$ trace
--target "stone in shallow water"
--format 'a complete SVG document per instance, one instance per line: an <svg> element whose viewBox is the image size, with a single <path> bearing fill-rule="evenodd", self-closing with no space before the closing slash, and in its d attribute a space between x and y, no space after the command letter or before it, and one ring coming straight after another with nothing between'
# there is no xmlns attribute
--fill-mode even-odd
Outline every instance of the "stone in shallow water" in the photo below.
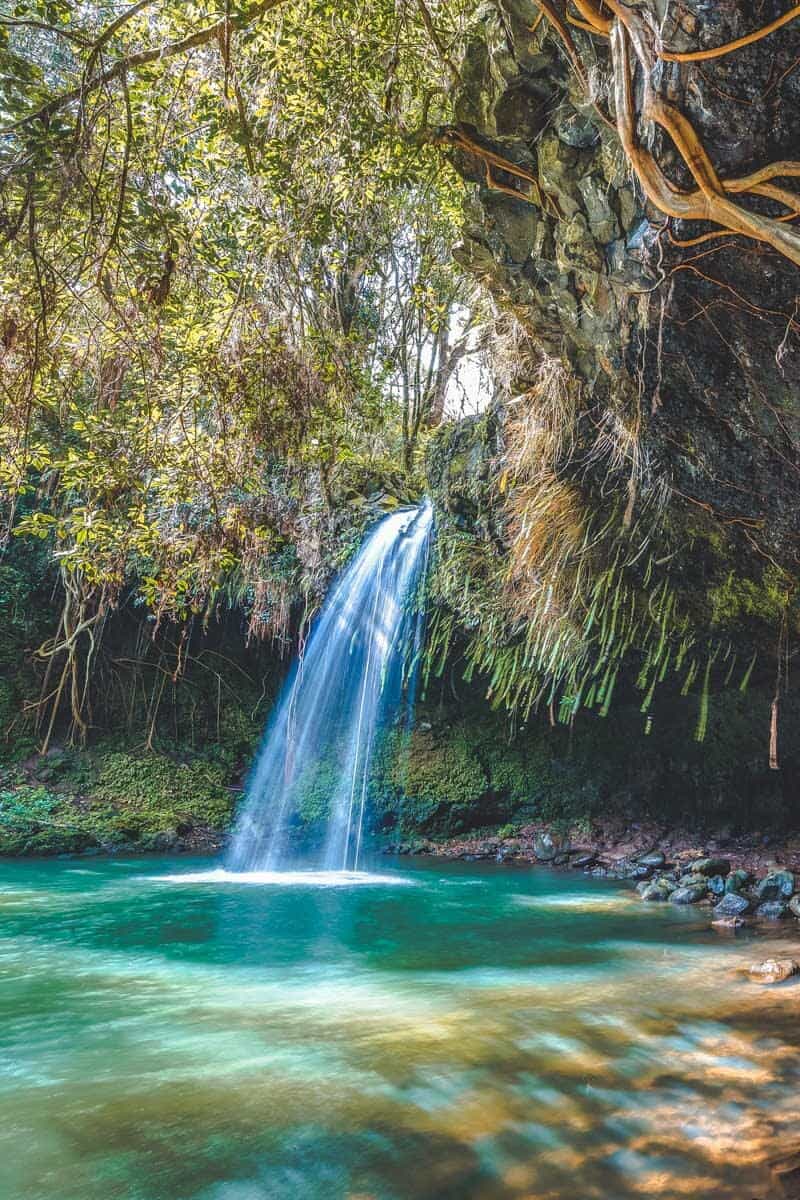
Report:
<svg viewBox="0 0 800 1200"><path fill-rule="evenodd" d="M681 881L681 886L671 893L670 897L671 903L682 904L694 904L705 898L707 890L705 883L701 884L692 884L686 885L684 881Z"/></svg>
<svg viewBox="0 0 800 1200"><path fill-rule="evenodd" d="M795 884L794 875L789 871L785 870L773 871L759 882L756 888L756 892L760 901L788 900L795 891Z"/></svg>
<svg viewBox="0 0 800 1200"><path fill-rule="evenodd" d="M658 879L646 884L641 893L642 899L646 901L666 901L676 889L674 884L665 879Z"/></svg>
<svg viewBox="0 0 800 1200"><path fill-rule="evenodd" d="M712 920L712 927L716 929L725 931L734 930L744 927L746 923L743 917L739 916L728 916L723 915L719 916L714 916Z"/></svg>
<svg viewBox="0 0 800 1200"><path fill-rule="evenodd" d="M715 917L741 916L750 909L750 902L746 897L733 893L727 893L714 908Z"/></svg>
<svg viewBox="0 0 800 1200"><path fill-rule="evenodd" d="M755 915L760 918L773 920L782 918L788 915L788 907L785 902L778 900L770 900L762 903L757 907Z"/></svg>
<svg viewBox="0 0 800 1200"><path fill-rule="evenodd" d="M800 966L794 959L769 959L759 963L751 964L748 970L750 977L758 982L766 984L780 983L800 972Z"/></svg>
<svg viewBox="0 0 800 1200"><path fill-rule="evenodd" d="M709 857L696 860L689 864L691 870L706 876L726 876L730 871L731 865L729 861L725 859L712 857Z"/></svg>

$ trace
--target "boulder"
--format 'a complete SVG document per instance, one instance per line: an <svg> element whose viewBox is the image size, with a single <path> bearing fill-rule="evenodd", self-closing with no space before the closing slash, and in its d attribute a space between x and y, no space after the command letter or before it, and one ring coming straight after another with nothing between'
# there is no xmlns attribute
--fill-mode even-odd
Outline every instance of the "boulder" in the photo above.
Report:
<svg viewBox="0 0 800 1200"><path fill-rule="evenodd" d="M536 836L534 842L534 854L538 861L545 862L552 862L561 849L550 833L544 833Z"/></svg>
<svg viewBox="0 0 800 1200"><path fill-rule="evenodd" d="M579 854L577 857L571 859L571 867L575 869L585 869L593 865L596 860L596 854L592 852Z"/></svg>
<svg viewBox="0 0 800 1200"><path fill-rule="evenodd" d="M733 893L727 893L717 904L714 909L715 917L730 917L741 916L749 910L750 906L750 902L746 897Z"/></svg>
<svg viewBox="0 0 800 1200"><path fill-rule="evenodd" d="M694 904L705 898L707 890L705 883L701 884L687 884L682 880L681 885L672 892L669 897L672 903L684 905Z"/></svg>
<svg viewBox="0 0 800 1200"><path fill-rule="evenodd" d="M750 874L745 870L740 868L731 872L728 876L725 882L725 891L729 892L740 893L750 880Z"/></svg>
<svg viewBox="0 0 800 1200"><path fill-rule="evenodd" d="M777 920L787 916L789 911L788 906L784 901L776 900L770 900L759 904L754 914L761 919Z"/></svg>
<svg viewBox="0 0 800 1200"><path fill-rule="evenodd" d="M760 901L787 900L792 896L795 890L795 882L794 875L789 870L777 870L770 873L756 885L756 893Z"/></svg>
<svg viewBox="0 0 800 1200"><path fill-rule="evenodd" d="M800 919L800 894L793 896L789 902L789 909L794 916Z"/></svg>
<svg viewBox="0 0 800 1200"><path fill-rule="evenodd" d="M638 856L636 861L640 865L654 869L657 869L664 866L665 862L665 856L662 851L655 850Z"/></svg>
<svg viewBox="0 0 800 1200"><path fill-rule="evenodd" d="M675 885L669 881L662 878L645 883L640 894L643 901L658 901L662 902L668 900L675 891Z"/></svg>
<svg viewBox="0 0 800 1200"><path fill-rule="evenodd" d="M653 873L654 867L638 862L625 862L617 864L619 878L644 880L648 879Z"/></svg>
<svg viewBox="0 0 800 1200"><path fill-rule="evenodd" d="M698 872L690 872L681 876L680 882L681 886L688 887L701 887L706 890L708 886L708 881L704 875Z"/></svg>
<svg viewBox="0 0 800 1200"><path fill-rule="evenodd" d="M709 877L707 886L709 891L716 896L722 896L725 892L725 879L720 875Z"/></svg>
<svg viewBox="0 0 800 1200"><path fill-rule="evenodd" d="M748 970L750 977L758 982L766 984L773 984L782 982L800 972L800 966L794 959L770 959L759 963L751 964Z"/></svg>
<svg viewBox="0 0 800 1200"><path fill-rule="evenodd" d="M730 872L731 866L729 860L713 857L708 857L693 861L689 865L690 869L705 876L726 876Z"/></svg>

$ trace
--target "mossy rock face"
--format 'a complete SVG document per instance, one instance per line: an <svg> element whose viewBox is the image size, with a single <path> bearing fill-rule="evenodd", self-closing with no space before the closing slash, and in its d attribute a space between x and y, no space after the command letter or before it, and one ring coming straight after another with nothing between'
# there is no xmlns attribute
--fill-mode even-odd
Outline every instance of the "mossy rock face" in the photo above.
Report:
<svg viewBox="0 0 800 1200"><path fill-rule="evenodd" d="M401 799L398 816L402 829L425 831L455 832L479 823L489 788L486 772L461 731L456 729L446 737L438 738L430 731L415 730L396 755L390 780Z"/></svg>
<svg viewBox="0 0 800 1200"><path fill-rule="evenodd" d="M373 828L396 828L404 835L445 836L475 828L539 820L569 824L612 814L633 820L644 816L673 825L744 830L790 827L800 809L797 748L800 744L800 703L787 701L782 709L781 745L784 756L781 772L768 769L769 691L756 690L745 696L734 688L711 697L706 741L700 744L692 738L699 698L663 695L654 706L651 734L645 735L641 708L625 696L607 718L583 713L572 729L550 724L547 712L515 729L505 714L488 709L477 686L466 702L456 706L419 706L420 725L411 736L390 737L377 755L371 788Z"/></svg>
<svg viewBox="0 0 800 1200"><path fill-rule="evenodd" d="M113 753L104 758L91 799L93 808L107 806L118 814L121 822L147 834L195 823L203 823L215 828L224 828L230 820L232 808L230 795L225 786L225 774L222 767L206 762L176 763L166 756L147 754L139 756L126 753Z"/></svg>
<svg viewBox="0 0 800 1200"><path fill-rule="evenodd" d="M18 782L0 793L0 854L47 854L78 852L92 847L108 850L123 845L142 851L202 847L230 826L233 816L233 794L226 784L227 775L224 766L206 761L177 762L165 755L111 751L82 755L71 752L56 754L34 766L44 782L33 786Z"/></svg>

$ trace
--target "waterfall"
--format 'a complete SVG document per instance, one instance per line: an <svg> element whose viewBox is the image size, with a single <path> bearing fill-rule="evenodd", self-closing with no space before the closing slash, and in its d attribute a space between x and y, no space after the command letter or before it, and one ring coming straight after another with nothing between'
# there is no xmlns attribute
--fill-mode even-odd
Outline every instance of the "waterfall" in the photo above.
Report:
<svg viewBox="0 0 800 1200"><path fill-rule="evenodd" d="M249 780L245 800L228 857L228 866L234 871L273 871L285 863L290 823L295 814L326 813L327 827L322 865L327 871L358 870L372 754L377 731L400 713L404 695L411 705L421 649L423 611L417 599L425 569L434 516L429 500L417 508L397 511L381 520L366 539L355 559L335 584L314 625L304 654L294 665L271 718Z"/></svg>

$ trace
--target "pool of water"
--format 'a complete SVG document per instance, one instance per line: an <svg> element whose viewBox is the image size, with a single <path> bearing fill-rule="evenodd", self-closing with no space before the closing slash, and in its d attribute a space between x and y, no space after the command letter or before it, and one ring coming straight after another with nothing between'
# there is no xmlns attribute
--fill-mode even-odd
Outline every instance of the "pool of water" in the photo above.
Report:
<svg viewBox="0 0 800 1200"><path fill-rule="evenodd" d="M564 1200L771 1196L768 1162L796 1140L800 1122L800 988L759 989L739 973L754 957L797 949L794 925L757 944L712 933L698 912L639 904L623 889L571 874L493 866L377 863L369 880L252 878L239 884L203 861L154 859L0 863L0 1196L7 1200Z"/></svg>

